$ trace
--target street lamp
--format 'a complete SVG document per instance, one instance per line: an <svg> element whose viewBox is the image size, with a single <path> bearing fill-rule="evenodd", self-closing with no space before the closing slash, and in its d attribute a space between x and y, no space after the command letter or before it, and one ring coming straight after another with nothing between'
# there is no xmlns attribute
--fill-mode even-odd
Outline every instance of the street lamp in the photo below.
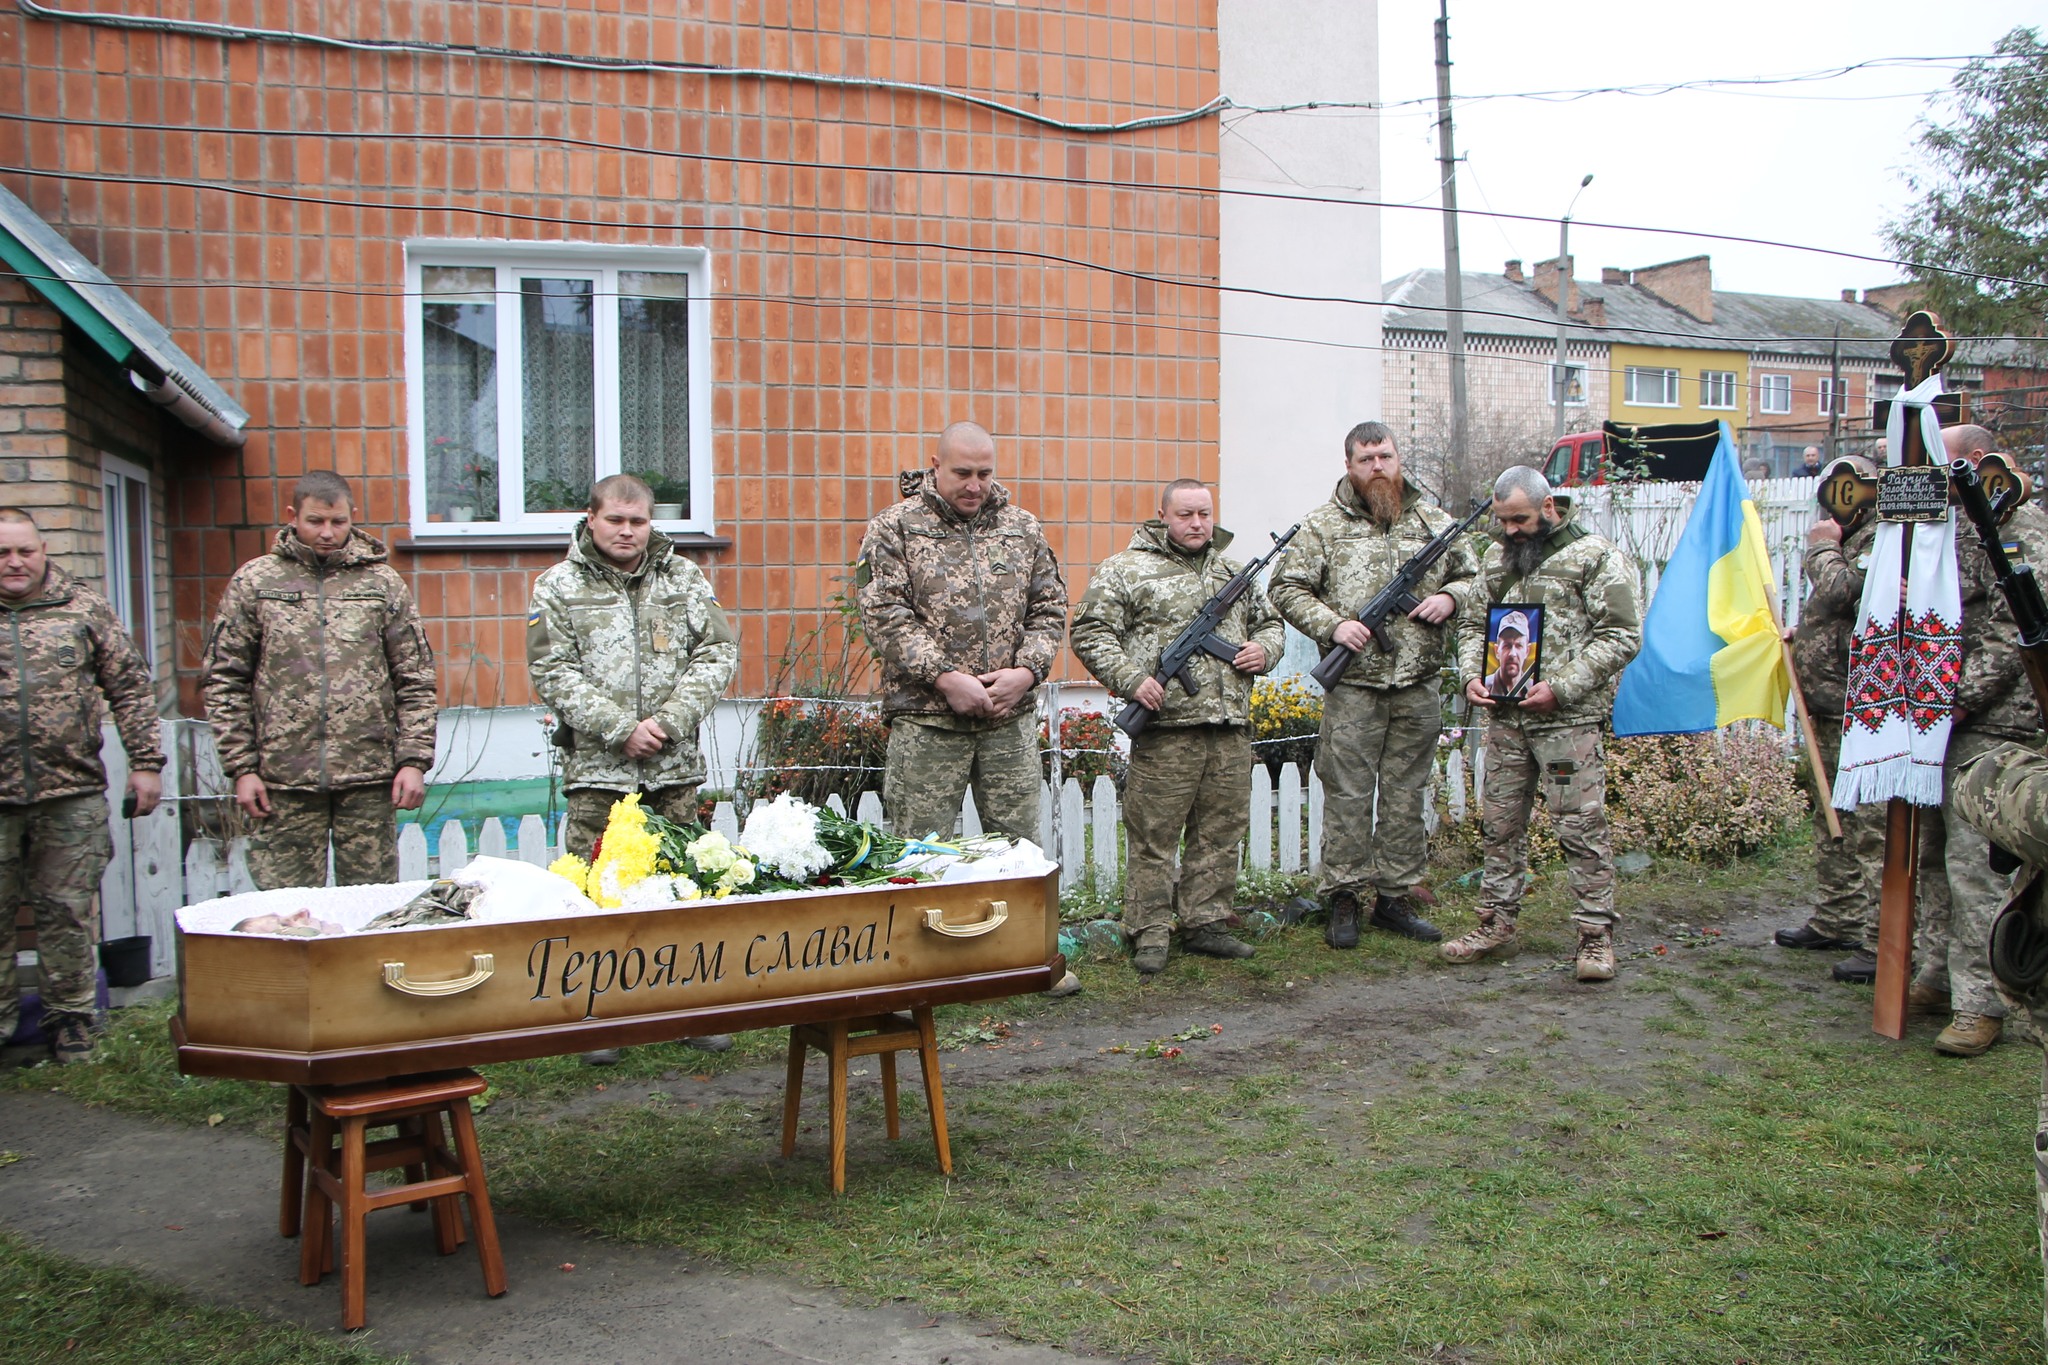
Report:
<svg viewBox="0 0 2048 1365"><path fill-rule="evenodd" d="M1569 289L1572 283L1568 241L1570 215L1578 197L1595 177L1589 172L1583 178L1560 221L1560 244L1558 258L1556 309L1558 327L1553 376L1553 397L1555 406L1553 444L1564 436L1566 422L1566 402L1568 394L1567 343Z"/></svg>

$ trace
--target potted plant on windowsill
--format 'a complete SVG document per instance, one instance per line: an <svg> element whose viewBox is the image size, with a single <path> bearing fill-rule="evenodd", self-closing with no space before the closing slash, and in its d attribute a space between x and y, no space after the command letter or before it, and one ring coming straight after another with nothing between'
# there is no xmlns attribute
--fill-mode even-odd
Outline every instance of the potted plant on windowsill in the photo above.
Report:
<svg viewBox="0 0 2048 1365"><path fill-rule="evenodd" d="M465 523L478 519L494 520L496 503L496 461L448 436L441 436L431 442L435 476L432 501L448 522Z"/></svg>
<svg viewBox="0 0 2048 1365"><path fill-rule="evenodd" d="M677 521L683 518L689 495L688 481L653 471L644 471L639 476L653 491L652 517L656 521Z"/></svg>

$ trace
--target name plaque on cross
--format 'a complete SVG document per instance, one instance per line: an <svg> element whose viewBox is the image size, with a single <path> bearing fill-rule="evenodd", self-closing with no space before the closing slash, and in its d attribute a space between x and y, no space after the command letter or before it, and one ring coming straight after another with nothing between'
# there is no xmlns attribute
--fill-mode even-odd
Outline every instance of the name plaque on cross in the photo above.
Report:
<svg viewBox="0 0 2048 1365"><path fill-rule="evenodd" d="M1925 464L1886 468L1880 472L1876 512L1881 521L1910 523L1939 521L1947 515L1949 507L1948 471L1941 465Z"/></svg>

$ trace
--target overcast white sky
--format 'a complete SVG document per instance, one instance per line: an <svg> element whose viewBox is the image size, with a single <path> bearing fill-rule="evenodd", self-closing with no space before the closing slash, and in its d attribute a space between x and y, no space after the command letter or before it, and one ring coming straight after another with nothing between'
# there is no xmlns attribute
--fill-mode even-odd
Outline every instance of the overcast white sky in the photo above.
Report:
<svg viewBox="0 0 2048 1365"><path fill-rule="evenodd" d="M1891 267L1780 249L1581 226L1597 222L1717 231L1883 255L1877 229L1908 194L1901 172L1914 161L1913 134L1928 93L1948 86L1949 68L1890 68L1762 91L1688 91L1644 97L1606 93L1567 103L1473 98L1498 93L1807 72L1882 57L1989 53L1998 38L2017 25L2048 21L2039 0L1974 0L1931 8L1890 0L1828 5L1804 0L1734 0L1704 8L1583 0L1548 6L1498 0L1450 0L1460 208L1545 215L1545 224L1504 222L1460 213L1464 268L1497 272L1507 257L1544 260L1556 254L1556 223L1584 173L1596 175L1573 212L1572 249L1581 278L1595 278L1603 264L1629 268L1710 251L1719 288L1820 297L1899 278ZM1381 94L1385 102L1434 98L1433 27L1438 0L1379 0ZM1439 203L1433 104L1391 109L1381 118L1383 199ZM1383 213L1383 277L1443 262L1438 214L1389 209Z"/></svg>

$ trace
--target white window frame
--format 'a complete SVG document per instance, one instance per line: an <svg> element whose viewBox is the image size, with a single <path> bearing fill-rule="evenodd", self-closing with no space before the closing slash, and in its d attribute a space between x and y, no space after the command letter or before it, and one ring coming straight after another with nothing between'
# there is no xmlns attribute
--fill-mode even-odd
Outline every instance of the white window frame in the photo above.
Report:
<svg viewBox="0 0 2048 1365"><path fill-rule="evenodd" d="M101 455L101 479L105 596L155 673L154 529L152 523L152 475L147 469L111 455ZM141 501L140 546L131 546L126 539L130 501L138 495ZM132 567L136 556L142 562L139 599Z"/></svg>
<svg viewBox="0 0 2048 1365"><path fill-rule="evenodd" d="M1680 371L1672 367L1631 366L1625 367L1624 405L1640 407L1676 408L1681 406L1680 386L1681 380ZM1662 390L1670 396L1668 401L1647 401L1637 396L1639 377L1659 376Z"/></svg>
<svg viewBox="0 0 2048 1365"><path fill-rule="evenodd" d="M1565 379L1565 407L1583 407L1588 403L1587 384L1587 366L1583 364L1567 363L1563 368ZM1555 407L1557 403L1558 373L1559 367L1553 362L1547 367L1549 382L1545 405Z"/></svg>
<svg viewBox="0 0 2048 1365"><path fill-rule="evenodd" d="M1782 415L1792 413L1792 375L1778 373L1757 375L1758 413L1768 415ZM1783 393L1783 406L1772 406L1772 396L1778 393Z"/></svg>
<svg viewBox="0 0 2048 1365"><path fill-rule="evenodd" d="M594 283L596 478L620 472L616 274L620 271L649 271L687 275L686 337L689 350L689 453L691 516L656 523L663 531L711 534L717 526L713 460L713 362L711 334L711 255L706 249L420 238L406 240L404 320L409 508L412 535L426 541L530 534L555 538L572 530L582 512L522 513L514 519L459 523L429 521L424 392L423 266L489 266L497 269L498 421L501 503L514 486L523 504L524 476L515 485L504 476L509 451L516 461L523 442L523 395L519 381L520 276L593 277Z"/></svg>
<svg viewBox="0 0 2048 1365"><path fill-rule="evenodd" d="M1819 379L1817 386L1819 415L1826 416L1832 415L1839 409L1846 416L1848 409L1849 379L1845 377L1839 380L1824 376ZM1839 393L1835 387L1839 384Z"/></svg>
<svg viewBox="0 0 2048 1365"><path fill-rule="evenodd" d="M1700 375L1700 407L1704 410L1733 410L1737 408L1740 389L1740 375L1737 371L1703 370ZM1715 388L1719 389L1723 401L1713 401Z"/></svg>

